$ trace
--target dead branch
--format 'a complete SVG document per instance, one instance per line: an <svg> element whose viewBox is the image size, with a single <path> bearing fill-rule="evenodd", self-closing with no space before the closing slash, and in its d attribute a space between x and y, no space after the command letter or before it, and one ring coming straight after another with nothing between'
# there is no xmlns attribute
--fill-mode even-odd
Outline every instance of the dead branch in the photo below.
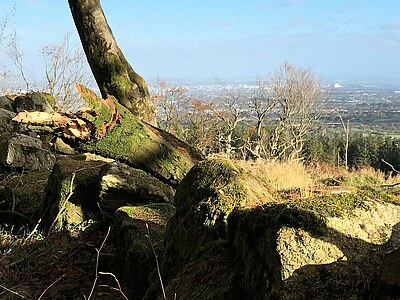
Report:
<svg viewBox="0 0 400 300"><path fill-rule="evenodd" d="M383 159L381 159L381 161L390 167L391 167L391 168L397 175L398 173L399 175L400 171L396 170L393 165L389 163Z"/></svg>

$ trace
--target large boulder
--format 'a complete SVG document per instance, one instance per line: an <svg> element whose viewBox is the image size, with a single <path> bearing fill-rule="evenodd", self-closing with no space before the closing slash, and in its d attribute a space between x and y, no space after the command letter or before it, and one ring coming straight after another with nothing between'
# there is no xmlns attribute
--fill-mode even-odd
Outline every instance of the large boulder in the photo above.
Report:
<svg viewBox="0 0 400 300"><path fill-rule="evenodd" d="M160 273L164 283L166 296L181 299L363 299L373 294L384 299L398 299L394 296L400 291L398 274L400 241L400 206L382 201L373 200L367 192L355 191L349 194L318 195L312 199L287 202L274 202L267 187L259 183L245 172L229 162L221 160L206 160L194 166L178 187L175 197L176 213L168 222L165 238L165 251ZM146 294L146 299L164 299L158 283L154 280Z"/></svg>
<svg viewBox="0 0 400 300"><path fill-rule="evenodd" d="M116 210L122 206L131 205L140 205L150 203L157 203L161 202L168 203L172 203L174 195L174 190L168 185L162 182L156 178L141 170L130 167L125 164L117 162L114 162L107 165L102 169L100 183L100 195L99 204L103 212L113 216Z"/></svg>
<svg viewBox="0 0 400 300"><path fill-rule="evenodd" d="M273 200L268 188L242 169L228 161L220 159L211 159L200 162L193 167L178 187L174 200L176 207L176 213L170 220L167 226L165 240L166 249L161 268L163 281L166 285L167 297L173 297L174 293L185 295L184 299L237 299L238 293L237 277L235 271L235 265L231 263L233 258L227 248L226 240L227 234L227 221L230 214L237 209L259 205ZM149 289L146 296L148 300L160 297L160 286L156 284ZM215 269L212 263L217 263ZM192 288L194 284L197 284L196 288Z"/></svg>
<svg viewBox="0 0 400 300"><path fill-rule="evenodd" d="M287 204L273 204L250 210L233 211L229 219L228 243L236 254L236 261L242 271L240 285L245 298L258 299L363 299L369 295L381 293L380 273L384 253L400 247L398 225L400 221L400 206L369 200L362 194L355 193L350 195L336 195L324 197L324 201L298 202Z"/></svg>
<svg viewBox="0 0 400 300"><path fill-rule="evenodd" d="M50 151L43 149L41 140L35 137L16 133L11 136L2 136L0 140L0 161L4 166L21 169L26 171L44 169L51 169L55 161L55 156Z"/></svg>
<svg viewBox="0 0 400 300"><path fill-rule="evenodd" d="M32 92L27 94L18 96L14 100L15 109L17 113L24 111L35 111L46 112L50 113L54 111L52 105L55 106L55 99L49 94L36 92Z"/></svg>
<svg viewBox="0 0 400 300"><path fill-rule="evenodd" d="M140 206L127 206L119 208L116 213L116 220L114 224L114 237L119 255L119 262L121 266L121 272L120 276L129 287L129 294L131 299L142 299L149 285L149 276L156 268L156 259L161 260L164 252L164 233L167 222L174 213L175 209L172 205L164 203L158 203Z"/></svg>

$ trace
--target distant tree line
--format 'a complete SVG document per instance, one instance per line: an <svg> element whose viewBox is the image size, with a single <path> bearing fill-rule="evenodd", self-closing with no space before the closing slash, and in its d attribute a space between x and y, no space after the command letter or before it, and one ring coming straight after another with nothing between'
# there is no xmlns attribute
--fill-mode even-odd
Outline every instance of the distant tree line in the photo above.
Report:
<svg viewBox="0 0 400 300"><path fill-rule="evenodd" d="M156 105L157 125L196 147L206 155L218 153L228 158L241 159L255 159L262 158L283 161L303 161L310 164L324 163L351 168L358 168L370 166L388 173L394 173L393 168L400 171L400 157L399 140L374 134L356 133L349 131L349 124L340 117L343 126L330 131L320 129L325 127L318 119L323 101L326 97L321 91L320 83L310 69L299 69L285 62L281 68L266 80L257 79L257 88L252 95L244 95L242 91L229 89L226 93L212 99L197 99L190 97L186 88L170 86L166 81L160 80L150 88L153 100Z"/></svg>

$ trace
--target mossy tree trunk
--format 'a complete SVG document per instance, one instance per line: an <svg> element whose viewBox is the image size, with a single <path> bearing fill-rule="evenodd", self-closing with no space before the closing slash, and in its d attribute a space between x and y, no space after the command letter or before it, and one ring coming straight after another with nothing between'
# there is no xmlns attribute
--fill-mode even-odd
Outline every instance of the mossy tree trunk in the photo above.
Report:
<svg viewBox="0 0 400 300"><path fill-rule="evenodd" d="M104 99L109 95L113 96L124 106L141 119L152 123L154 119L154 106L151 101L147 85L144 79L135 72L124 56L115 39L106 19L99 0L68 0L72 15L82 43L85 53L94 76Z"/></svg>

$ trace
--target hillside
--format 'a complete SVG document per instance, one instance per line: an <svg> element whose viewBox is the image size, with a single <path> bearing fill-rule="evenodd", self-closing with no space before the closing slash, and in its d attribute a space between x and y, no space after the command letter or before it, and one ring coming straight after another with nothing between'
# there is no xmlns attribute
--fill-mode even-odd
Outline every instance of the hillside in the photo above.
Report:
<svg viewBox="0 0 400 300"><path fill-rule="evenodd" d="M104 128L105 121L96 123L100 116L110 120L107 114L92 114L84 119L87 128L101 128L88 139L71 138L72 130L66 135L65 124L49 124L18 123L12 120L16 115L18 102L27 104L39 99L32 112L52 110L47 98L35 94L16 101L8 98L8 106L1 106L2 117L0 208L1 226L0 299L276 299L367 299L397 299L400 287L400 279L398 274L400 239L398 225L400 221L400 190L397 177L385 175L370 168L351 170L326 164L307 166L300 163L283 163L264 160L244 160L230 161L216 156L205 159L186 143L158 130L142 125L121 107L115 108L122 120ZM70 130L78 121L81 115L63 115L73 120ZM149 147L149 151L133 151L139 138L141 147ZM127 139L116 147L108 147L122 138ZM149 159L138 162L145 155ZM128 144L130 152L123 151ZM118 139L109 138L118 134Z"/></svg>

